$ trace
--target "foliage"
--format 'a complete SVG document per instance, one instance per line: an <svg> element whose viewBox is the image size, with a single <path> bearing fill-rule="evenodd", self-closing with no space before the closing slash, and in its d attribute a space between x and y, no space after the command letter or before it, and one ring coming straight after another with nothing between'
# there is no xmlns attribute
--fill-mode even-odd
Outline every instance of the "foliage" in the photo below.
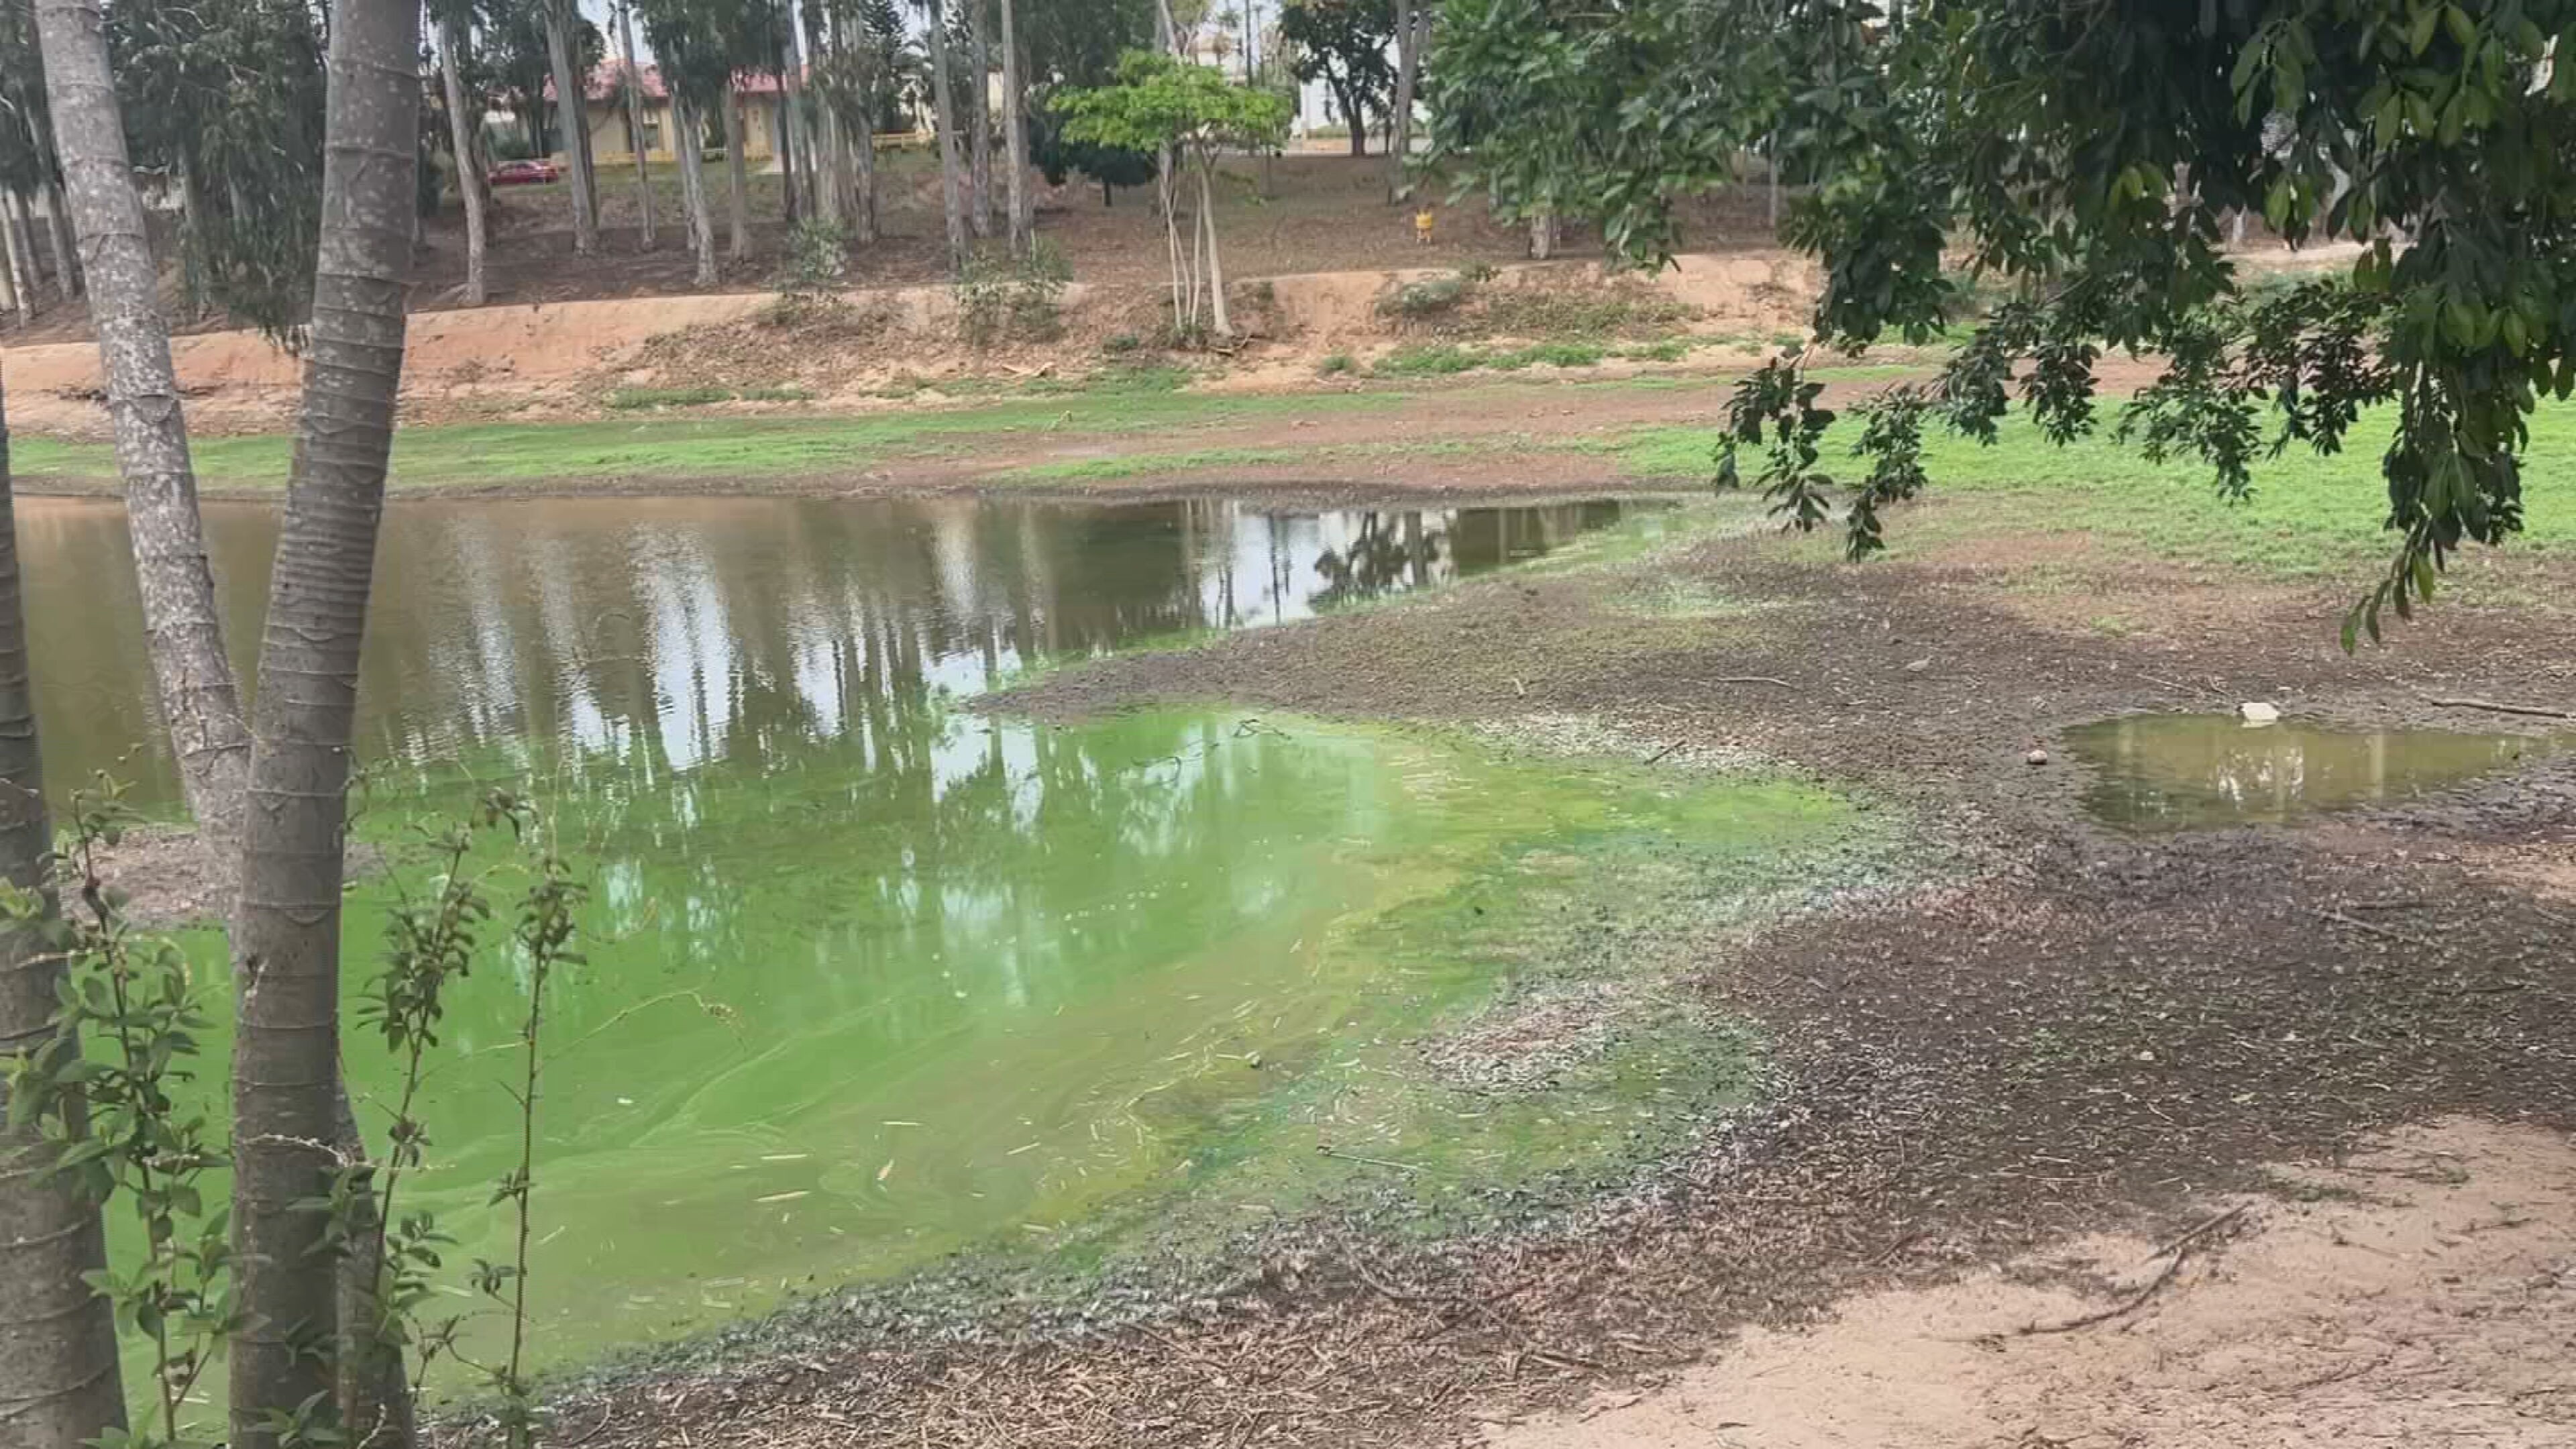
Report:
<svg viewBox="0 0 2576 1449"><path fill-rule="evenodd" d="M1975 271L2015 288L1933 384L1894 392L1873 407L1845 540L1856 557L1880 546L1878 507L1921 486L1919 429L1929 421L1983 440L2018 396L2046 437L2072 441L2096 428L2095 366L2112 349L2163 356L2161 377L2120 410L2116 431L2153 455L2195 457L2231 497L2251 491L2255 468L2297 446L2332 454L2365 409L2386 404L2395 418L2380 464L2394 546L2387 568L2346 618L2347 645L2428 599L2449 556L2467 542L2498 544L2523 529L2523 465L2534 406L2576 386L2576 72L2551 58L2576 19L2568 0L2260 0L2100 11L2027 0L1968 0L1908 7L1899 26L1866 0L1807 0L1776 37L1807 84L1758 118L1806 168L1831 179L1795 205L1785 233L1827 269L1817 332L1834 343L1934 336L1952 294L1940 267L1945 246L1963 246ZM1671 196L1717 173L1720 146L1742 130L1660 111L1637 147L1598 163L1620 179L1604 198L1613 244L1642 259L1669 249ZM1810 523L1835 479L1777 437L1806 431L1800 385L1786 376L1762 380L1736 399L1737 439L1773 438L1762 480L1794 522ZM2250 210L2292 243L2357 243L2343 280L2250 297L2222 249L2232 216ZM1711 0L1655 0L1597 23L1621 42L1648 45L1724 7ZM1631 108L1737 72L1683 55L1655 53ZM1462 95L1509 82L1505 58L1487 50L1463 66L1454 46L1446 62ZM1624 111L1605 103L1586 111L1597 128ZM1458 13L1528 0L1462 0Z"/></svg>
<svg viewBox="0 0 2576 1449"><path fill-rule="evenodd" d="M206 1208L206 1180L226 1165L220 1134L199 1107L183 1104L207 1018L184 956L170 941L134 937L125 918L123 893L102 883L100 851L116 847L133 821L119 786L103 782L73 795L61 860L76 883L77 908L57 917L41 895L0 884L0 916L41 930L66 964L52 1043L10 1063L10 1111L17 1127L35 1119L57 1151L55 1170L72 1175L94 1202L122 1196L142 1229L141 1261L100 1271L91 1285L114 1303L118 1327L149 1345L153 1416L131 1428L116 1449L172 1449L211 1442L185 1415L196 1383L241 1323L230 1292L228 1223L222 1204ZM82 1055L82 1040L98 1043L96 1056Z"/></svg>
<svg viewBox="0 0 2576 1449"><path fill-rule="evenodd" d="M1380 315L1411 320L1420 320L1454 312L1468 297L1472 283L1463 272L1403 284L1376 305Z"/></svg>
<svg viewBox="0 0 2576 1449"><path fill-rule="evenodd" d="M967 257L953 286L961 336L976 347L989 346L1006 340L1047 341L1061 335L1060 307L1062 294L1072 275L1069 263L1051 242L1039 239L1025 258L1012 257L1006 248L980 248Z"/></svg>
<svg viewBox="0 0 2576 1449"><path fill-rule="evenodd" d="M1062 186L1071 173L1078 171L1101 186L1104 206L1114 206L1114 188L1143 186L1155 180L1157 165L1153 152L1072 139L1066 136L1061 121L1048 111L1035 110L1030 121L1032 135L1031 158L1051 186Z"/></svg>
<svg viewBox="0 0 2576 1449"><path fill-rule="evenodd" d="M1422 81L1431 119L1431 167L1452 170L1460 194L1481 188L1501 218L1599 221L1612 256L1643 262L1662 258L1679 244L1669 205L1677 194L1730 175L1735 157L1768 133L1798 71L1793 39L1809 0L1646 0L1634 5L1604 6L1581 0L1448 0L1441 13L1438 45Z"/></svg>
<svg viewBox="0 0 2576 1449"><path fill-rule="evenodd" d="M376 1283L377 1321L355 1326L380 1346L415 1351L414 1395L441 1356L478 1371L501 1396L511 1443L525 1447L535 1417L523 1365L529 1203L544 1001L550 973L583 959L573 948L585 889L561 860L535 842L535 817L527 803L496 789L466 819L429 842L436 866L426 895L404 894L390 916L385 965L358 1009L361 1024L382 1034L398 1070L383 1157L345 1160L325 1196L301 1205L324 1216L331 1256L356 1255ZM197 1381L246 1323L234 1304L226 1207L206 1204L205 1179L229 1165L222 1139L189 1090L209 1020L185 956L174 943L131 931L122 893L101 880L101 859L135 822L120 785L108 781L74 794L60 859L76 886L78 910L61 917L43 895L0 885L0 917L39 929L67 965L51 1041L8 1062L10 1113L21 1128L34 1122L57 1150L50 1170L71 1175L94 1200L129 1204L142 1229L140 1262L110 1265L93 1283L115 1303L120 1329L145 1341L152 1356L153 1415L101 1449L171 1449L212 1444L211 1428L186 1418ZM437 1046L447 989L472 971L495 913L488 882L504 872L529 876L508 945L526 978L530 1007L516 1045L523 1054L521 1157L492 1200L515 1202L519 1249L513 1264L476 1264L472 1281L512 1322L512 1353L503 1365L471 1364L455 1351L462 1315L432 1318L447 1239L431 1214L406 1207L400 1187L423 1162L431 1137L413 1111ZM344 1435L325 1401L291 1411L281 1442L322 1448ZM503 828L528 851L479 868L468 865L483 837Z"/></svg>
<svg viewBox="0 0 2576 1449"><path fill-rule="evenodd" d="M836 291L847 277L850 233L840 222L806 216L789 229L785 242L785 254L777 285L783 298L807 300Z"/></svg>
<svg viewBox="0 0 2576 1449"><path fill-rule="evenodd" d="M1325 83L1356 140L1365 137L1371 113L1382 119L1389 115L1396 74L1389 52L1395 37L1394 0L1286 0L1279 22L1280 39L1293 48L1291 68L1298 80Z"/></svg>

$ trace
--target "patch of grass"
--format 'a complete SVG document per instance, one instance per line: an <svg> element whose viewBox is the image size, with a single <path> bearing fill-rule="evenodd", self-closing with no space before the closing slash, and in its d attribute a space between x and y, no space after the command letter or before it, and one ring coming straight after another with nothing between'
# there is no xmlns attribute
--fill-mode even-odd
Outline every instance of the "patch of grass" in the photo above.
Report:
<svg viewBox="0 0 2576 1449"><path fill-rule="evenodd" d="M1582 289L1537 285L1494 290L1481 295L1474 309L1473 325L1489 335L1551 339L1603 339L1626 336L1654 336L1685 324L1699 315L1699 308L1649 288L1632 284Z"/></svg>
<svg viewBox="0 0 2576 1449"><path fill-rule="evenodd" d="M1691 349L1692 339L1676 337L1615 350L1610 355L1625 360L1660 362L1675 362L1683 360Z"/></svg>
<svg viewBox="0 0 2576 1449"><path fill-rule="evenodd" d="M1469 294L1474 283L1462 273L1400 285L1392 294L1379 301L1376 309L1384 316L1416 321L1446 315L1457 310Z"/></svg>
<svg viewBox="0 0 2576 1449"><path fill-rule="evenodd" d="M798 385L789 384L784 385L745 387L736 394L739 400L757 402L793 402L810 401L815 396L810 390Z"/></svg>
<svg viewBox="0 0 2576 1449"><path fill-rule="evenodd" d="M613 410L623 411L706 405L731 401L738 395L732 389L708 386L674 387L638 387L615 388L605 400L605 406Z"/></svg>
<svg viewBox="0 0 2576 1449"><path fill-rule="evenodd" d="M1324 357L1317 368L1319 375L1332 376L1351 373L1357 370L1358 364L1353 354L1347 351L1336 351Z"/></svg>
<svg viewBox="0 0 2576 1449"><path fill-rule="evenodd" d="M854 472L892 458L919 457L965 449L980 440L1038 435L1122 437L1165 432L1187 424L1384 409L1402 405L1402 392L1209 396L1179 392L1117 390L1013 399L981 405L862 417L649 417L578 423L504 423L402 428L393 446L392 483L397 490L480 484L569 484L609 479L708 478L751 480ZM214 488L255 489L283 486L288 472L292 442L282 435L198 439L193 450L200 479ZM22 437L12 440L18 469L24 474L110 481L118 475L108 445Z"/></svg>
<svg viewBox="0 0 2576 1449"><path fill-rule="evenodd" d="M1481 351L1452 344L1424 344L1399 348L1376 362L1371 370L1374 375L1393 377L1445 376L1465 372L1485 364L1485 355Z"/></svg>
<svg viewBox="0 0 2576 1449"><path fill-rule="evenodd" d="M1494 355L1487 364L1501 370L1518 370L1541 364L1559 367L1596 367L1608 353L1606 347L1591 343L1557 341L1540 343Z"/></svg>
<svg viewBox="0 0 2576 1449"><path fill-rule="evenodd" d="M2176 562L2221 565L2271 579L2356 576L2387 558L2395 539L2384 530L2385 494L2378 463L2393 424L2387 412L2364 417L2340 454L2324 457L2299 447L2256 465L2253 496L2239 503L2221 496L2206 469L2183 463L2154 464L2107 435L2111 410L2105 409L2103 430L2059 449L2025 425L2007 424L1992 447L1940 433L1927 438L1928 499L1964 506L1965 513L1934 515L1899 508L1887 518L1889 548L1901 555L1910 536L2074 532ZM2576 546L2576 508L2550 505L2576 495L2576 406L2547 406L2534 413L2524 468L2525 495L2539 500L2512 550L2542 555ZM1637 429L1609 445L1626 473L1636 478L1706 480L1722 433L1714 428ZM1858 467L1847 451L1859 425L1847 417L1825 440L1824 466L1847 474ZM1817 543L1820 550L1839 548L1839 535Z"/></svg>

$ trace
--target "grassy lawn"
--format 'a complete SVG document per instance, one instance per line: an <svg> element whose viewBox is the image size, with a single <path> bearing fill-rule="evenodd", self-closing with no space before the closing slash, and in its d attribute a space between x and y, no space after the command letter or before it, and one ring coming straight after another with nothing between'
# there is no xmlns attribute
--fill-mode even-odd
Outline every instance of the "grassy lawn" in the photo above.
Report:
<svg viewBox="0 0 2576 1449"><path fill-rule="evenodd" d="M1264 417L1397 406L1402 394L1200 396L1123 391L1024 398L967 408L870 417L649 418L582 423L518 423L404 428L396 435L391 482L396 490L491 483L639 478L756 479L852 472L890 459L950 456L977 440L1048 434L1132 434ZM219 487L282 487L287 477L292 441L283 435L198 439L193 452L201 481ZM29 438L14 441L15 465L21 474L112 480L116 471L109 446Z"/></svg>
<svg viewBox="0 0 2576 1449"><path fill-rule="evenodd" d="M2054 448L2028 427L2008 424L1991 448L1948 435L1929 438L1925 460L1933 497L1969 506L1890 515L1889 540L1900 553L1909 541L2004 533L2084 532L2167 559L2224 564L2278 579L2347 574L2381 560L2394 543L2383 528L2385 497L2377 466L2392 424L2384 413L2358 424L2343 454L2323 458L2301 447L2256 465L2254 496L2240 504L2221 497L2206 469L2184 464L2154 465L2105 435ZM2527 528L2511 549L2536 555L2576 549L2576 405L2545 407L2534 417L2524 470ZM1719 431L1695 428L1637 429L1609 447L1625 474L1640 479L1705 479L1713 474ZM1826 464L1861 471L1844 451L1858 426L1845 422L1826 443ZM1837 534L1806 545L1824 553L1840 550Z"/></svg>

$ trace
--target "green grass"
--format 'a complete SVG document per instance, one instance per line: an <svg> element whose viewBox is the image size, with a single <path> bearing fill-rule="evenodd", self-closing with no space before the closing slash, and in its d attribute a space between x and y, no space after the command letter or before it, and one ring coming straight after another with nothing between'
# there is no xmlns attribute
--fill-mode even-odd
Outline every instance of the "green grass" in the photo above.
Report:
<svg viewBox="0 0 2576 1449"><path fill-rule="evenodd" d="M1611 352L1605 345L1585 342L1553 341L1506 349L1484 348L1447 343L1417 344L1399 348L1380 359L1371 369L1372 375L1397 378L1453 375L1479 369L1517 371L1541 364L1565 368L1584 368L1598 365Z"/></svg>
<svg viewBox="0 0 2576 1449"><path fill-rule="evenodd" d="M1927 439L1926 462L1931 498L1969 505L1927 514L1893 513L1887 530L1891 548L1901 554L1911 540L2005 531L2078 532L2171 561L2220 564L2280 579L2349 574L2382 558L2393 543L2383 528L2385 497L2378 464L2392 423L2385 413L2363 419L2340 455L2320 456L2300 447L2256 466L2253 497L2238 503L2219 495L2206 469L2179 463L2156 465L2104 434L2054 448L2027 426L2008 424L1992 447L1944 434ZM2543 553L2576 547L2576 406L2560 406L2534 414L2523 484L2531 508L2516 551ZM1607 445L1625 473L1639 479L1707 479L1721 432L1710 428L1652 428L1633 431ZM1858 426L1847 420L1825 442L1825 467L1847 474L1858 471L1847 450ZM1838 533L1815 547L1839 548Z"/></svg>
<svg viewBox="0 0 2576 1449"><path fill-rule="evenodd" d="M1263 417L1391 408L1403 402L1402 394L1200 396L1152 389L1132 377L1133 385L1055 397L1022 397L986 405L876 417L650 418L583 423L505 423L405 428L397 434L391 473L395 489L628 478L707 478L750 480L854 471L891 458L940 456L976 439L1055 434L1124 436ZM198 474L207 485L236 489L281 487L287 478L292 439L266 435L198 440L193 447ZM117 477L112 452L105 444L14 439L15 465L22 474L107 481Z"/></svg>
<svg viewBox="0 0 2576 1449"><path fill-rule="evenodd" d="M613 411L634 411L673 407L699 406L736 401L782 402L811 400L813 394L809 390L792 385L747 387L740 389L707 386L687 387L623 387L612 391L604 404Z"/></svg>

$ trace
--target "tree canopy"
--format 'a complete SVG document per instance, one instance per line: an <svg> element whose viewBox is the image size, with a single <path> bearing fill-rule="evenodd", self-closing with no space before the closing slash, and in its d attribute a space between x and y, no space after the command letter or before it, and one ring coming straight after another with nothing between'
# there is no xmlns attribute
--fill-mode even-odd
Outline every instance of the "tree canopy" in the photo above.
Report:
<svg viewBox="0 0 2576 1449"><path fill-rule="evenodd" d="M1949 317L1965 272L2009 291L1931 384L1895 387L1862 409L1859 475L1846 491L1822 460L1830 414L1798 358L1784 358L1739 388L1721 481L1737 476L1736 446L1762 450L1757 475L1794 523L1818 526L1845 497L1848 547L1857 556L1880 546L1880 508L1925 486L1919 439L1927 421L1987 439L2018 398L2047 437L2064 441L2097 428L2097 364L2112 350L2161 360L2158 378L2116 409L2112 428L2153 456L2198 458L2231 494L2252 489L2260 462L2295 445L2336 451L2363 410L2388 405L2395 424L2381 463L2396 544L2389 569L2347 619L2347 641L2431 596L2440 567L2463 542L2501 543L2522 524L2520 460L2533 407L2576 386L2576 75L2551 63L2576 14L2568 0L2221 0L2150 6L2051 0L1795 0L1650 0L1609 10L1546 0L1454 0L1441 63L1444 141L1471 154L1466 173L1515 201L1551 184L1599 219L1612 249L1637 262L1660 261L1676 244L1673 201L1727 176L1749 138L1776 132L1788 164L1826 179L1792 205L1784 236L1825 265L1816 339L1837 347L1934 336ZM2342 245L2329 275L2258 295L2224 250L2235 216L2250 210L2294 246ZM1545 115L1580 135L1531 136L1528 121Z"/></svg>
<svg viewBox="0 0 2576 1449"><path fill-rule="evenodd" d="M1387 115L1396 76L1388 51L1396 33L1393 0L1287 0L1280 14L1279 34L1293 48L1292 71L1300 81L1323 81L1350 127L1354 153L1363 148L1370 114Z"/></svg>

